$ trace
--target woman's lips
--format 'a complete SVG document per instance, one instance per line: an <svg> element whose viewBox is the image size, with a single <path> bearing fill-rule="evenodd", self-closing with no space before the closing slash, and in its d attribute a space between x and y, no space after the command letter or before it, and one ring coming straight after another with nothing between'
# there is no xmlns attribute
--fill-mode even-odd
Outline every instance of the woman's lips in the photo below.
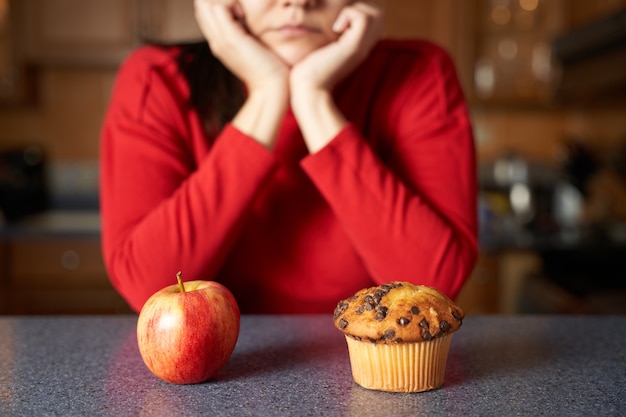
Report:
<svg viewBox="0 0 626 417"><path fill-rule="evenodd" d="M275 28L273 31L281 35L289 38L293 37L297 37L306 36L315 33L321 32L315 28L309 26L301 25L285 25L280 27Z"/></svg>

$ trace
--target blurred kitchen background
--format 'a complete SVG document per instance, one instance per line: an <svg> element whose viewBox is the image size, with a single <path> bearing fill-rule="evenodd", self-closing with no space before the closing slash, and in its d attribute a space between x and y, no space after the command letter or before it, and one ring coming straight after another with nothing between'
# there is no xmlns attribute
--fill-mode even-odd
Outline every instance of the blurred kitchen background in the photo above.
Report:
<svg viewBox="0 0 626 417"><path fill-rule="evenodd" d="M385 32L389 37L424 37L445 46L454 59L471 108L479 161L481 254L478 265L458 301L469 314L563 313L624 314L626 307L626 0L379 0L387 7ZM146 40L175 41L195 39L200 35L193 18L192 0L0 0L0 314L121 313L130 311L108 282L100 254L98 202L98 147L100 127L117 68L128 52Z"/></svg>

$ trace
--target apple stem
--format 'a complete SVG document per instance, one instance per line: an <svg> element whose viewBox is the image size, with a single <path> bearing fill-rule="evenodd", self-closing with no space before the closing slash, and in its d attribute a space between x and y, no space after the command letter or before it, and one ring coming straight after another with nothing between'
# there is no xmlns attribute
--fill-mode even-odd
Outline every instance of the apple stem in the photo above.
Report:
<svg viewBox="0 0 626 417"><path fill-rule="evenodd" d="M180 270L176 275L177 281L181 292L183 293L187 292L185 290L185 287L182 280L182 273Z"/></svg>

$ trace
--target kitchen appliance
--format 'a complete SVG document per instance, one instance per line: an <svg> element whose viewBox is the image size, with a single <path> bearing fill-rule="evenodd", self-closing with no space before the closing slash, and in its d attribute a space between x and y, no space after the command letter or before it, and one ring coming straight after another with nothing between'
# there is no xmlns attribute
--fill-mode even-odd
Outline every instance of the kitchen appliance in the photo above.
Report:
<svg viewBox="0 0 626 417"><path fill-rule="evenodd" d="M626 88L626 27L626 7L615 13L556 37L551 44L556 64L560 69L560 78L557 90L557 96L563 103L580 102L590 103L611 102L624 103Z"/></svg>
<svg viewBox="0 0 626 417"><path fill-rule="evenodd" d="M19 148L0 151L0 212L5 221L12 222L29 215L43 211L48 207L48 195L46 183L45 162L45 156L43 150L35 145Z"/></svg>

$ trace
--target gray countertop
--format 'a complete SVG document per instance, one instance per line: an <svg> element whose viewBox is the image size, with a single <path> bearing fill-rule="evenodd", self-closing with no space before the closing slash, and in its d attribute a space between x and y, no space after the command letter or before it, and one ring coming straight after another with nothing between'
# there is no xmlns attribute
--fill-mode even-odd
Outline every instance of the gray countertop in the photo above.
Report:
<svg viewBox="0 0 626 417"><path fill-rule="evenodd" d="M426 393L396 394L365 390L352 382L346 345L342 335L333 326L330 316L244 316L237 346L225 368L210 382L198 385L178 386L160 381L147 370L138 353L135 331L136 316L26 317L0 317L0 416L223 416L410 416L624 416L626 412L626 316L469 316L453 338L444 387Z"/></svg>

